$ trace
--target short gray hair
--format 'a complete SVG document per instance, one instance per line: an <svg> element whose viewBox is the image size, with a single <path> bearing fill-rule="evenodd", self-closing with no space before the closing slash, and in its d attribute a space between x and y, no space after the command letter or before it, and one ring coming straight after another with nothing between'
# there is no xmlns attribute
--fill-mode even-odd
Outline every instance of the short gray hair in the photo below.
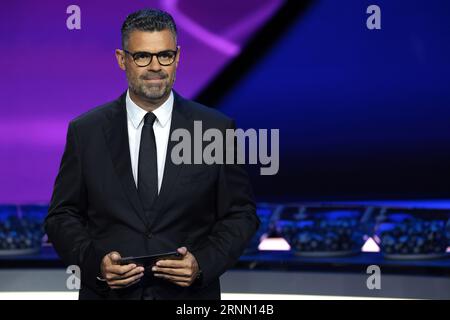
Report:
<svg viewBox="0 0 450 320"><path fill-rule="evenodd" d="M168 13L164 11L156 9L143 9L132 13L128 15L122 26L121 30L122 40L122 48L125 49L127 48L129 36L131 32L136 30L141 31L151 31L149 32L167 30L170 30L174 37L175 43L177 42L177 30L176 25L172 16Z"/></svg>

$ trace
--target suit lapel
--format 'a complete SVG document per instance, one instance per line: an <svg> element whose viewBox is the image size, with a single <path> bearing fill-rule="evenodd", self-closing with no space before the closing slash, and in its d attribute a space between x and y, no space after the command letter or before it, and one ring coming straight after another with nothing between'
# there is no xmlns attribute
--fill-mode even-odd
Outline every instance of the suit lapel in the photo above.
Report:
<svg viewBox="0 0 450 320"><path fill-rule="evenodd" d="M148 225L148 221L143 209L137 190L132 173L128 135L127 122L127 117L125 101L126 93L121 96L111 108L109 115L109 120L104 127L105 136L111 155L112 160L117 174L124 190L130 203L138 215L145 225Z"/></svg>

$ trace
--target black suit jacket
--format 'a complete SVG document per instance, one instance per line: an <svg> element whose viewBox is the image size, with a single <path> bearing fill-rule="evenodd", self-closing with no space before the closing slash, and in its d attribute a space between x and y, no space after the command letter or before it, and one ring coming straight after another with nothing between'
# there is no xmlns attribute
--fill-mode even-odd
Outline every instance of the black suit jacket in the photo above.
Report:
<svg viewBox="0 0 450 320"><path fill-rule="evenodd" d="M132 174L128 137L125 93L119 99L91 110L70 122L68 129L66 144L45 224L45 229L58 254L67 265L78 265L81 269L81 282L80 299L139 299L144 289L142 284L125 289L111 290L99 280L101 259L110 251L117 251L123 256L137 256L173 250L181 246L186 246L196 258L203 274L201 280L186 288L175 285L165 280L153 278L146 287L156 299L220 299L219 276L236 262L259 226L249 181L245 169L239 165L174 164L169 154L176 143L169 138L164 174L160 193L151 211L145 213L141 204ZM180 127L189 130L193 136L194 120L201 120L203 129L216 128L223 132L228 128L234 128L234 122L219 112L183 98L175 93L170 132Z"/></svg>

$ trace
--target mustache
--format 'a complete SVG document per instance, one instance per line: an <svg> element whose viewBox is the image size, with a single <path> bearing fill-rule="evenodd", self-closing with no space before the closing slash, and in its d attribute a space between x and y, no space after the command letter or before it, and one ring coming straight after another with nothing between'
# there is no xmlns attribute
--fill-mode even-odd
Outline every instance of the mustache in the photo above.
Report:
<svg viewBox="0 0 450 320"><path fill-rule="evenodd" d="M167 74L163 72L157 72L159 73L152 72L154 73L148 73L144 75L141 76L140 79L145 80L157 80L155 79L161 80L167 78L168 75Z"/></svg>

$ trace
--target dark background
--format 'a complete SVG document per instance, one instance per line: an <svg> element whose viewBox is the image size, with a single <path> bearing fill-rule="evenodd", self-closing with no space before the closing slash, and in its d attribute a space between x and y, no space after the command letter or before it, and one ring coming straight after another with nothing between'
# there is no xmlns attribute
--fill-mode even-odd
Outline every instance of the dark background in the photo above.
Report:
<svg viewBox="0 0 450 320"><path fill-rule="evenodd" d="M0 203L48 203L65 143L67 125L71 119L98 105L117 98L126 88L125 76L115 63L114 49L120 47L120 27L127 14L146 5L168 10L178 23L182 57L175 87L180 94L217 108L235 119L240 128L280 129L280 170L276 176L259 176L259 166L249 167L258 200L279 200L420 199L449 198L450 158L450 2L446 0L396 0L358 1L310 0L284 1L280 0L214 1L199 0L174 2L162 0L117 2L80 0L82 30L68 30L66 25L68 1L24 1L5 3L0 14L1 49L0 98ZM381 8L381 30L367 30L367 6L375 4Z"/></svg>
<svg viewBox="0 0 450 320"><path fill-rule="evenodd" d="M244 128L280 128L280 171L276 176L259 176L259 166L251 169L256 194L260 200L337 199L372 199L449 198L450 132L449 128L450 112L450 1L345 1L321 0L323 1L290 2L258 36L228 70L205 90L199 100L218 104L219 109L237 119L238 125ZM367 30L366 25L366 7L375 3L381 7L381 30ZM287 21L292 22L288 30L282 29ZM281 30L281 36L273 36Z"/></svg>

